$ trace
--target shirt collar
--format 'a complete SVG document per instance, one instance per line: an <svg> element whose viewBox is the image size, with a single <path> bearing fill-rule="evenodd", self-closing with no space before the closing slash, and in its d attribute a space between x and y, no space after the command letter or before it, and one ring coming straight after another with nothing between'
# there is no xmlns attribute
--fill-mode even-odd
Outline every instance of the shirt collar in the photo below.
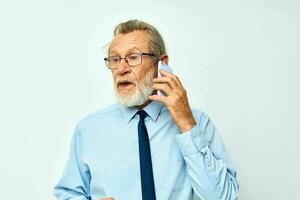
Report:
<svg viewBox="0 0 300 200"><path fill-rule="evenodd" d="M164 105L160 102L156 101L152 101L145 107L143 109L150 117L152 120L156 122L160 113L161 110L163 106ZM136 113L137 113L138 109L134 107L129 107L121 106L123 114L124 117L127 123L129 123Z"/></svg>

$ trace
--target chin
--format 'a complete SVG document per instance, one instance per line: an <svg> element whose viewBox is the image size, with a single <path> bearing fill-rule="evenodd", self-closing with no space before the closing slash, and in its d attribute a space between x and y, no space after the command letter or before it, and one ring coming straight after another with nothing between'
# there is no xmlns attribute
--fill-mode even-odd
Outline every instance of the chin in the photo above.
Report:
<svg viewBox="0 0 300 200"><path fill-rule="evenodd" d="M126 107L131 107L143 105L149 98L153 91L152 89L148 88L148 91L147 89L142 92L141 92L137 90L134 91L133 94L126 94L118 93L120 92L115 93L116 98L119 103Z"/></svg>
<svg viewBox="0 0 300 200"><path fill-rule="evenodd" d="M140 106L147 102L149 100L149 96L153 93L152 82L152 81L150 74L148 78L146 76L144 83L140 85L135 85L135 87L124 88L121 88L116 85L115 85L114 89L115 93L115 96L118 102L122 105L126 107L129 107Z"/></svg>

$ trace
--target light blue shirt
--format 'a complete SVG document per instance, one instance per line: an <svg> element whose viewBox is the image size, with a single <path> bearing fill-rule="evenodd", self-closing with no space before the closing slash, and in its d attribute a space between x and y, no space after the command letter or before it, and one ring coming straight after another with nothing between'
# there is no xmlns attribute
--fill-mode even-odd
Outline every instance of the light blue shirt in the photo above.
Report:
<svg viewBox="0 0 300 200"><path fill-rule="evenodd" d="M208 115L193 108L193 115L197 123L189 132L182 133L173 121L166 106L158 102L152 102L144 108L148 115L145 120L150 142L154 181L157 200L191 200L194 195L204 200L227 199L237 199L239 187L236 177L236 171L232 164L217 130ZM87 116L78 123L71 144L69 158L62 177L54 189L55 196L60 200L98 200L105 197L112 197L117 200L142 200L139 161L138 134L138 125L139 117L136 113L137 109L114 104Z"/></svg>

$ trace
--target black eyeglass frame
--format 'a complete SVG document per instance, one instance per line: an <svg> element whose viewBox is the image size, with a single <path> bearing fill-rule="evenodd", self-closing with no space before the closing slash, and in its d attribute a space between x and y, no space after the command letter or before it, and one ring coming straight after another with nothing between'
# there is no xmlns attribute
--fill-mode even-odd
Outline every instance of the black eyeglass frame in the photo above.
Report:
<svg viewBox="0 0 300 200"><path fill-rule="evenodd" d="M143 55L147 55L150 56L155 57L157 56L153 53L147 52L141 52L139 53L133 53L129 54L124 57L117 56L113 56L105 57L104 60L106 65L108 69L115 69L118 67L111 67L109 64L109 59L114 57L118 57L120 58L119 63L121 63L121 60L124 59L127 64L131 67L134 67L140 65L142 63L142 59ZM129 65L128 60L127 61L128 56L132 55L135 54L139 55L141 59L140 58L140 63L135 65Z"/></svg>

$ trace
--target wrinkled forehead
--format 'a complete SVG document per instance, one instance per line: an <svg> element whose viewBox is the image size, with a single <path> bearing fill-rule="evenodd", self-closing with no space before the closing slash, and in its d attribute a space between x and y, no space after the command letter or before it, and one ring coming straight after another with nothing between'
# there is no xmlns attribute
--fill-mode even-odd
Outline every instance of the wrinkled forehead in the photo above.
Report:
<svg viewBox="0 0 300 200"><path fill-rule="evenodd" d="M119 34L114 37L110 45L108 54L111 55L115 54L121 55L126 54L131 52L129 51L146 51L146 53L149 49L148 42L148 34L144 31L135 31L130 33L124 34Z"/></svg>

